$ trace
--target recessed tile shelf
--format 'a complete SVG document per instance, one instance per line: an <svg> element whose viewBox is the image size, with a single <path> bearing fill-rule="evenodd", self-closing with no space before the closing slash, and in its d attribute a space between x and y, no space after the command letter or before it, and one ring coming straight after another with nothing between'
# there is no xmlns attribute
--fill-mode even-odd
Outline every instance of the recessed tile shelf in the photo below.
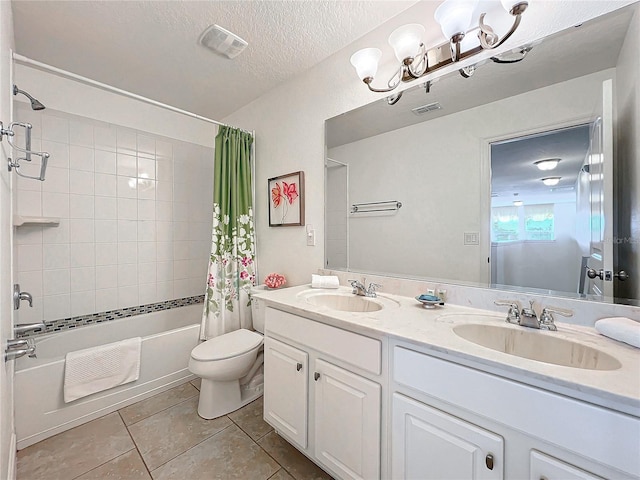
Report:
<svg viewBox="0 0 640 480"><path fill-rule="evenodd" d="M17 215L13 215L13 225L17 227L24 226L34 226L34 225L55 227L59 226L60 222L60 218L56 217L25 216Z"/></svg>

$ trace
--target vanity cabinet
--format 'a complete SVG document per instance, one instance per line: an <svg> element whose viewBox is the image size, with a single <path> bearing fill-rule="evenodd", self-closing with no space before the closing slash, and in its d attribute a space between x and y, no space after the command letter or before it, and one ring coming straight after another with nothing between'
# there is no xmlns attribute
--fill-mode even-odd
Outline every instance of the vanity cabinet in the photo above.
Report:
<svg viewBox="0 0 640 480"><path fill-rule="evenodd" d="M465 421L400 394L394 393L392 401L392 462L393 478L404 479L437 480L479 479L486 480L501 480L503 476L503 441L502 437Z"/></svg>
<svg viewBox="0 0 640 480"><path fill-rule="evenodd" d="M308 412L307 408L308 388L308 354L301 350L290 346L271 338L264 338L264 376L270 380L264 384L264 419L280 432L284 434L294 443L303 449L307 447L307 424Z"/></svg>
<svg viewBox="0 0 640 480"><path fill-rule="evenodd" d="M393 346L391 388L392 408L391 479L464 478L528 478L536 480L638 479L640 472L638 449L640 442L640 419L635 417L512 380L422 352L411 344Z"/></svg>
<svg viewBox="0 0 640 480"><path fill-rule="evenodd" d="M378 380L382 372L381 347L380 341L267 307L265 335L265 361L264 419L282 436L334 476L341 479L379 479L381 475L381 426L382 386Z"/></svg>

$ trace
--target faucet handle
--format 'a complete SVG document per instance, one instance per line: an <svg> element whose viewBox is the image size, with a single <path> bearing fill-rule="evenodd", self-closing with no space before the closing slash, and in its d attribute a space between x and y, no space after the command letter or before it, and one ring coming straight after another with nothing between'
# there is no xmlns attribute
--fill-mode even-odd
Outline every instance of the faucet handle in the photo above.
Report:
<svg viewBox="0 0 640 480"><path fill-rule="evenodd" d="M506 322L520 324L520 308L518 302L513 300L498 300L493 303L498 306L508 306L509 310L507 314Z"/></svg>
<svg viewBox="0 0 640 480"><path fill-rule="evenodd" d="M555 313L567 317L573 316L573 312L570 310L553 307L544 307L540 315L540 329L550 330L551 331L558 331L554 321L553 313Z"/></svg>
<svg viewBox="0 0 640 480"><path fill-rule="evenodd" d="M381 289L382 287L382 285L375 283L371 282L373 283L370 283L368 288L366 292L366 295L371 297L375 297L376 295L376 289Z"/></svg>
<svg viewBox="0 0 640 480"><path fill-rule="evenodd" d="M545 314L549 314L555 313L562 316L567 317L571 317L573 316L573 312L572 310L555 307L544 307L541 315Z"/></svg>

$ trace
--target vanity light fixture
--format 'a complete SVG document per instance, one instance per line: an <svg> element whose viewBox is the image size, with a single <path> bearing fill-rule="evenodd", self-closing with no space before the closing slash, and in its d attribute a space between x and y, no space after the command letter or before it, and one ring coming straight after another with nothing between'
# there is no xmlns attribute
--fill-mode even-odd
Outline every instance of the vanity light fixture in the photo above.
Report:
<svg viewBox="0 0 640 480"><path fill-rule="evenodd" d="M554 186L558 184L561 178L562 177L547 177L540 180L547 186Z"/></svg>
<svg viewBox="0 0 640 480"><path fill-rule="evenodd" d="M556 158L550 158L552 159L547 159L541 160L534 162L534 166L535 164L539 170L546 171L552 170L556 168L561 160L562 159Z"/></svg>
<svg viewBox="0 0 640 480"><path fill-rule="evenodd" d="M427 49L422 41L425 29L421 24L411 24L400 27L391 33L388 40L400 64L398 69L383 88L372 87L382 53L379 48L366 48L358 51L352 55L351 62L360 78L371 91L381 93L391 92L403 82L408 82L421 77L438 69L488 49L493 49L503 44L518 28L522 15L528 6L528 0L501 0L502 6L514 19L511 27L501 38L492 27L485 23L486 12L480 12L478 26L471 26L477 8L487 3L476 0L445 0L436 10L435 17L448 41L431 49ZM475 65L460 69L461 74L465 77L470 77L475 69ZM389 100L390 105L396 103L400 97L401 92ZM465 37L468 33L477 29L477 38Z"/></svg>

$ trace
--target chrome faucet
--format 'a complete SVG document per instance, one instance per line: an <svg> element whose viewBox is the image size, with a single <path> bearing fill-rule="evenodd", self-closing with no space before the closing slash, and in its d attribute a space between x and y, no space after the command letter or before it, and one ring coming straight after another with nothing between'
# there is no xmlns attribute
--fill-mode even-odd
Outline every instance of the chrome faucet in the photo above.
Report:
<svg viewBox="0 0 640 480"><path fill-rule="evenodd" d="M31 358L36 358L36 345L32 339L9 339L7 343L5 351L5 362L10 360L14 360L23 356L27 355Z"/></svg>
<svg viewBox="0 0 640 480"><path fill-rule="evenodd" d="M528 308L523 307L521 311L520 325L527 327L539 329L540 327L540 322L536 313L533 307L534 301L530 299L530 307Z"/></svg>
<svg viewBox="0 0 640 480"><path fill-rule="evenodd" d="M507 315L506 322L520 325L526 327L552 331L558 331L554 322L553 313L567 317L571 317L574 313L570 310L562 309L554 307L544 307L539 317L536 313L533 307L534 301L530 301L530 307L520 309L517 301L494 301L496 305L510 307Z"/></svg>
<svg viewBox="0 0 640 480"><path fill-rule="evenodd" d="M353 289L352 293L359 296L363 296L375 298L376 296L376 289L382 288L382 285L374 283L370 283L367 289L364 284L357 280L348 280Z"/></svg>

